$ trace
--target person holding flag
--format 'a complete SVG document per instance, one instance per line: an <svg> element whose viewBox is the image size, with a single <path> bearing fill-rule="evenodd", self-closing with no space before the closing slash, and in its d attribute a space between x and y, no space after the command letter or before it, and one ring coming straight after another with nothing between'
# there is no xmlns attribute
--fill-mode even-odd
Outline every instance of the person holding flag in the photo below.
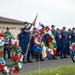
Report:
<svg viewBox="0 0 75 75"><path fill-rule="evenodd" d="M23 39L21 47L23 52L22 51L23 59L24 64L25 63L29 62L27 63L32 63L32 61L30 59L30 52L31 54L30 49L30 44L32 36L31 37L31 32L33 32L33 30L29 30L33 27L31 26L35 26L35 21L36 23L37 16L36 16L33 22L34 23L24 22L24 28L22 28L22 33L23 37L22 41ZM30 26L29 27L29 25L30 25ZM20 38L19 37L19 39L20 39Z"/></svg>

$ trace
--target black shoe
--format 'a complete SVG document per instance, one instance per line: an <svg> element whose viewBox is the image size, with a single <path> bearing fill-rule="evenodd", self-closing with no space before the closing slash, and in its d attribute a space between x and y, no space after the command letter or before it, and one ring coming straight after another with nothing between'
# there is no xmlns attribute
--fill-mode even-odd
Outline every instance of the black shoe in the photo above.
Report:
<svg viewBox="0 0 75 75"><path fill-rule="evenodd" d="M8 59L11 59L11 57L8 57Z"/></svg>
<svg viewBox="0 0 75 75"><path fill-rule="evenodd" d="M40 61L46 61L44 59L40 59Z"/></svg>
<svg viewBox="0 0 75 75"><path fill-rule="evenodd" d="M6 57L3 58L6 59Z"/></svg>
<svg viewBox="0 0 75 75"><path fill-rule="evenodd" d="M50 58L47 59L50 60Z"/></svg>
<svg viewBox="0 0 75 75"><path fill-rule="evenodd" d="M36 61L41 61L38 59L36 59Z"/></svg>
<svg viewBox="0 0 75 75"><path fill-rule="evenodd" d="M29 60L30 61L26 61L29 63L33 63L33 61Z"/></svg>
<svg viewBox="0 0 75 75"><path fill-rule="evenodd" d="M62 59L63 59L63 57L59 57Z"/></svg>
<svg viewBox="0 0 75 75"><path fill-rule="evenodd" d="M28 62L24 60L23 59L23 63L27 64L26 63Z"/></svg>
<svg viewBox="0 0 75 75"><path fill-rule="evenodd" d="M55 57L52 58L57 60L57 58Z"/></svg>
<svg viewBox="0 0 75 75"><path fill-rule="evenodd" d="M69 58L66 56L64 56L64 58Z"/></svg>

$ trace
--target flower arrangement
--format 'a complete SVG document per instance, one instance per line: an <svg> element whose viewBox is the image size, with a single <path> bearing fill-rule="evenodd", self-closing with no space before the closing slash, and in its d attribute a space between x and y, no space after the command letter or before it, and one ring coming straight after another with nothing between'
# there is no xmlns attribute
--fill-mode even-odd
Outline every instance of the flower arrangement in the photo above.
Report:
<svg viewBox="0 0 75 75"><path fill-rule="evenodd" d="M12 74L12 75L17 74L22 67L23 66L22 61L23 58L22 53L21 47L18 46L17 40L13 35L3 34L5 33L0 33L0 73L5 75L9 75ZM10 63L6 63L4 59L4 55L3 50L5 46L3 45L7 44L7 47L10 48L11 48L11 57L12 61L11 59L12 62Z"/></svg>
<svg viewBox="0 0 75 75"><path fill-rule="evenodd" d="M75 42L71 44L70 49L70 55L73 62L75 63Z"/></svg>
<svg viewBox="0 0 75 75"><path fill-rule="evenodd" d="M50 29L49 26L44 26L43 24L41 24L37 27L37 30L39 30L40 34L43 36L43 35L45 35L45 38L48 43L48 46L45 46L45 45L43 41L39 42L38 40L36 41L36 46L33 46L37 48L34 48L34 50L35 52L41 52L43 57L47 57L50 58L51 56L55 56L56 55L56 49L57 49L57 46L53 35L52 34ZM38 37L35 38L34 40L36 40ZM38 43L39 45L37 45ZM40 46L39 45L40 45Z"/></svg>

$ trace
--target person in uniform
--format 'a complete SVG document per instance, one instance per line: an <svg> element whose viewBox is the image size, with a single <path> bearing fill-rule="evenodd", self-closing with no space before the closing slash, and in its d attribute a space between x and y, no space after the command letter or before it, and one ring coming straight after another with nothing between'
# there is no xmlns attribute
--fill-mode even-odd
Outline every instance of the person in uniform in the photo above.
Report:
<svg viewBox="0 0 75 75"><path fill-rule="evenodd" d="M75 28L72 28L72 43L75 42Z"/></svg>
<svg viewBox="0 0 75 75"><path fill-rule="evenodd" d="M51 31L53 36L54 34L54 38L56 42L56 35L55 26L53 25L51 25ZM53 59L58 59L54 56L52 56Z"/></svg>
<svg viewBox="0 0 75 75"><path fill-rule="evenodd" d="M18 34L17 38L19 41L19 46L22 47L22 43L24 38L23 29L24 28L19 29L22 31Z"/></svg>
<svg viewBox="0 0 75 75"><path fill-rule="evenodd" d="M7 44L4 44L4 59L6 59L6 51L8 55L8 58L11 58L10 48L7 47ZM6 27L6 32L3 34L11 35L11 33L9 31L9 27Z"/></svg>
<svg viewBox="0 0 75 75"><path fill-rule="evenodd" d="M23 34L24 38L21 40L23 40L22 43L22 47L23 53L22 53L24 57L26 53L27 52L27 62L25 61L23 62L28 63L26 62L31 63L33 62L30 60L30 52L31 54L30 49L30 45L28 51L28 53L27 50L28 46L31 40L31 34L32 30L31 32L30 30L32 26L33 25L27 22L24 22ZM24 61L25 56L23 59ZM30 26L29 27L29 25L30 25Z"/></svg>
<svg viewBox="0 0 75 75"><path fill-rule="evenodd" d="M61 45L60 47L61 44L60 33L60 31L58 27L56 30L56 37L57 49L57 56L61 55L60 54Z"/></svg>
<svg viewBox="0 0 75 75"><path fill-rule="evenodd" d="M70 50L69 46L71 42L71 36L72 34L71 29L68 29L68 33L67 40L68 38L67 45L67 51L68 49L67 54L69 55L70 54Z"/></svg>
<svg viewBox="0 0 75 75"><path fill-rule="evenodd" d="M67 58L66 54L67 52L67 35L66 28L64 26L61 33L61 38L62 42L61 46L62 44L62 49L60 51L60 58L62 59L63 58Z"/></svg>
<svg viewBox="0 0 75 75"><path fill-rule="evenodd" d="M54 36L55 42L56 40L56 33L55 26L53 25L51 25L51 31Z"/></svg>

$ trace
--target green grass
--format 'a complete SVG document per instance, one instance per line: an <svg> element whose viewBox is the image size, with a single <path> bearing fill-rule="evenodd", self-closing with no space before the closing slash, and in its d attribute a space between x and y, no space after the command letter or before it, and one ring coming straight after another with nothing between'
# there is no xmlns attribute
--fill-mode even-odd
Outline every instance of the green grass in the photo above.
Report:
<svg viewBox="0 0 75 75"><path fill-rule="evenodd" d="M18 74L21 75L75 75L75 65L70 65L68 66L64 66L53 68L43 70L31 72L26 73L22 74Z"/></svg>

